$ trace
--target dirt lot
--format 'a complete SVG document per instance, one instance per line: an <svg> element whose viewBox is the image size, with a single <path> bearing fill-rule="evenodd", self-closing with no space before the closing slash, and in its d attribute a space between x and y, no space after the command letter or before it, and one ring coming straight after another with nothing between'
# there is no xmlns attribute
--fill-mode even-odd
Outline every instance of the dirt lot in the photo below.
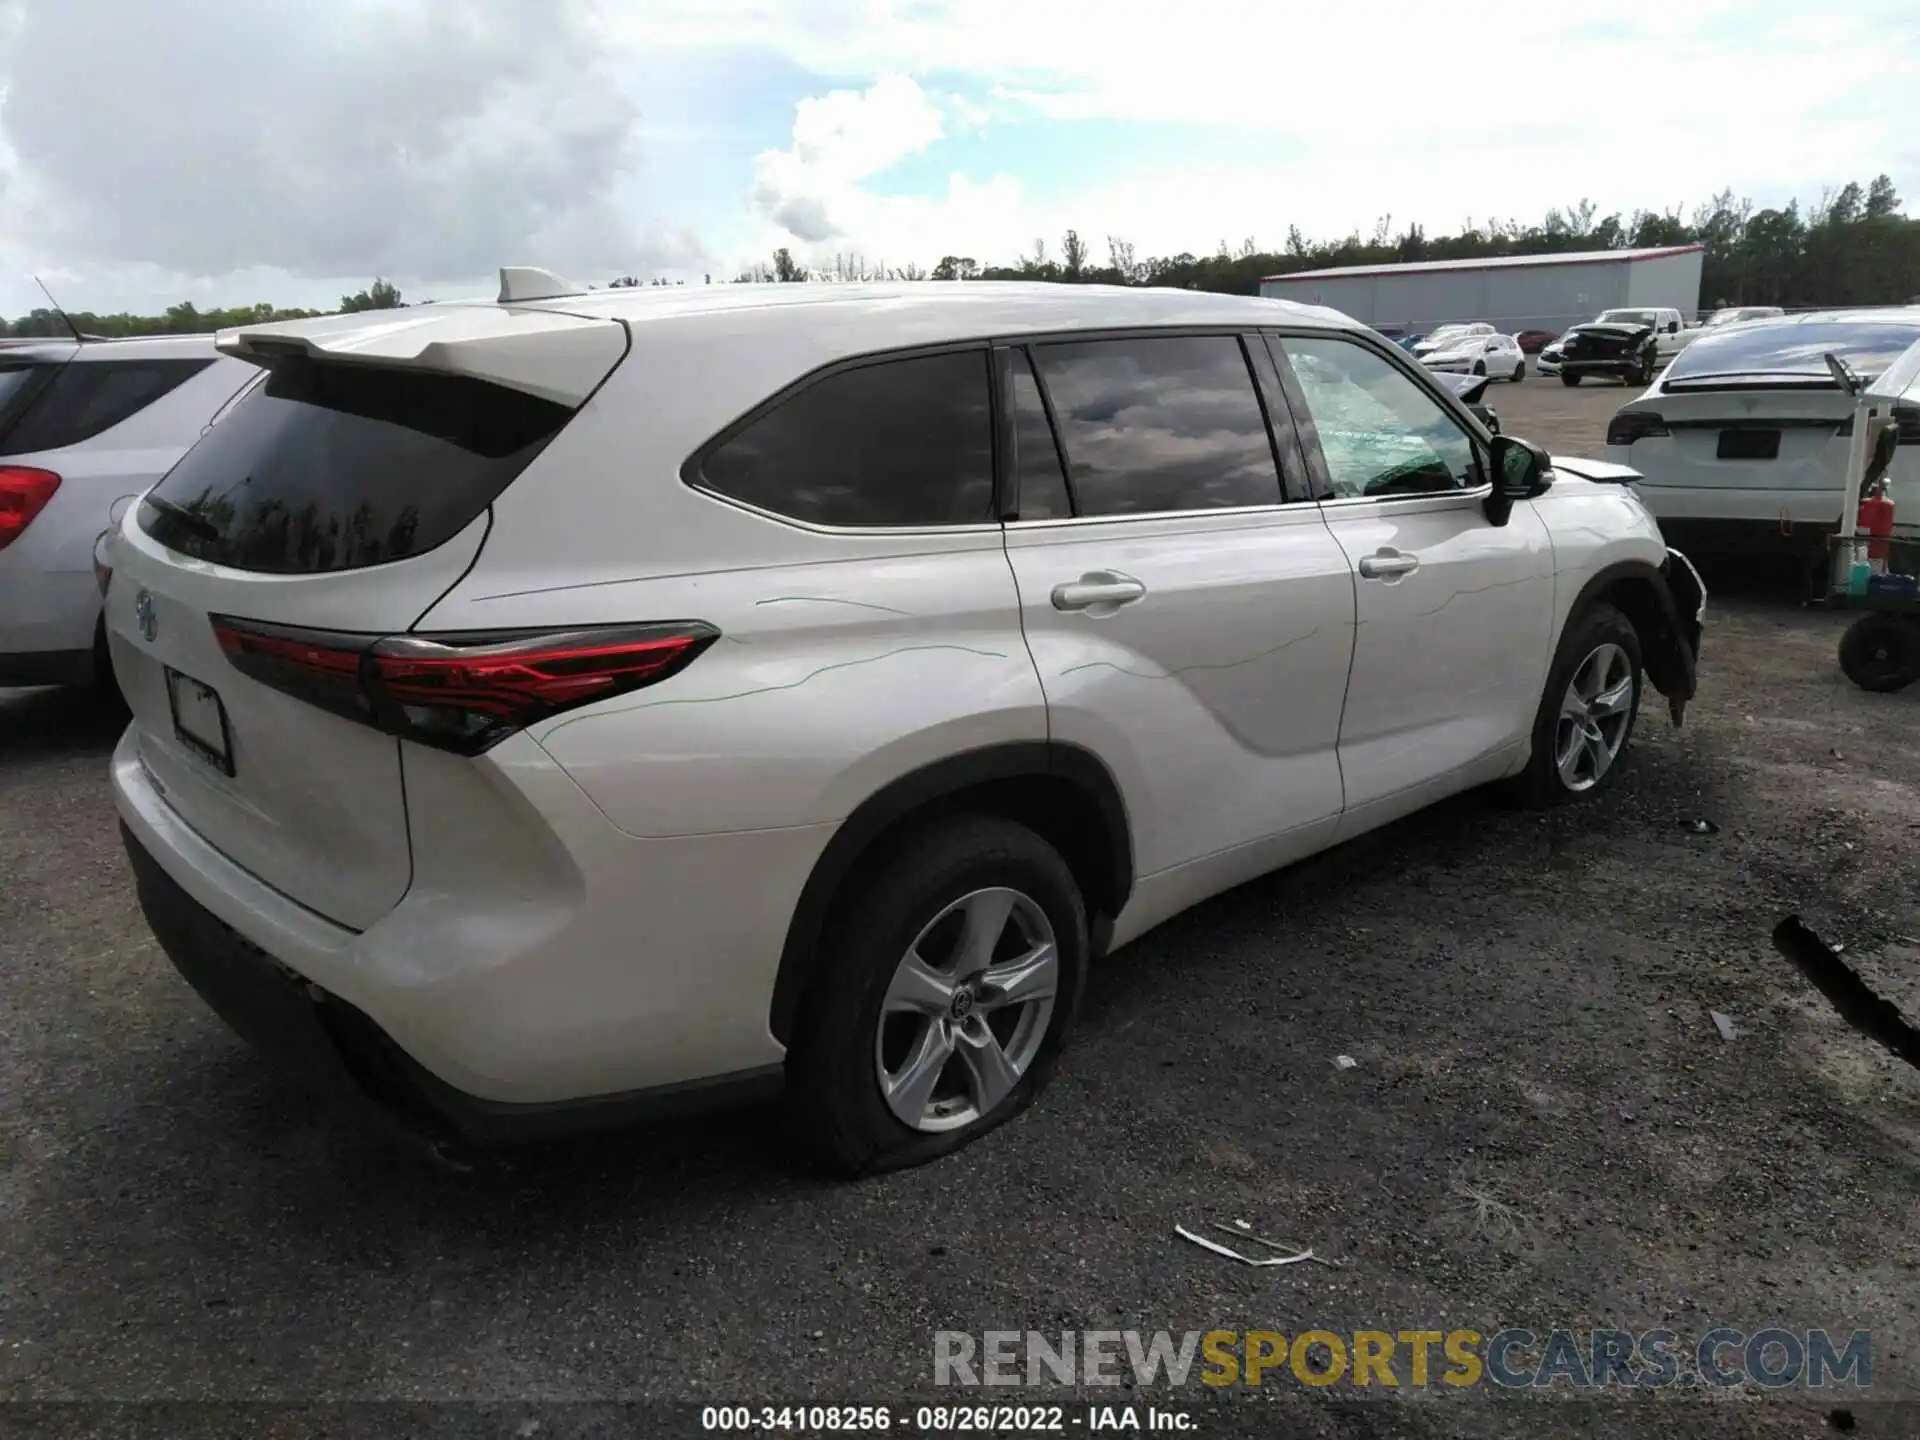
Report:
<svg viewBox="0 0 1920 1440"><path fill-rule="evenodd" d="M1042 1104L957 1160L865 1184L826 1184L797 1171L775 1116L750 1115L539 1150L465 1176L429 1171L277 1084L205 1011L147 939L118 850L103 773L112 727L80 702L46 691L0 699L0 1401L123 1401L901 1400L931 1396L934 1329L1452 1329L1667 1326L1690 1341L1716 1325L1872 1331L1873 1390L1867 1397L1641 1392L1592 1408L1567 1393L1309 1390L1290 1380L1223 1395L1161 1390L1147 1399L1198 1410L1200 1435L1830 1434L1829 1409L1848 1406L1858 1434L1915 1434L1920 1381L1920 1078L1843 1026L1768 948L1772 924L1797 910L1913 1015L1919 1008L1920 892L1920 694L1868 697L1838 675L1840 623L1730 574L1716 582L1699 702L1679 733L1648 712L1624 784L1595 805L1533 817L1470 796L1196 910L1113 958L1095 978L1078 1042ZM1587 449L1624 392L1532 380L1493 394L1509 429L1564 450ZM0 1404L0 1431L256 1433L265 1411L52 1409ZM1343 1268L1245 1269L1175 1239L1172 1228L1237 1218L1340 1259ZM533 1435L529 1411L339 1411L287 1433L357 1433L459 1423L475 1434ZM538 1416L541 1436L580 1431L604 1412L557 1407ZM605 1433L688 1433L625 1411ZM1738 1038L1722 1040L1708 1010L1734 1016Z"/></svg>

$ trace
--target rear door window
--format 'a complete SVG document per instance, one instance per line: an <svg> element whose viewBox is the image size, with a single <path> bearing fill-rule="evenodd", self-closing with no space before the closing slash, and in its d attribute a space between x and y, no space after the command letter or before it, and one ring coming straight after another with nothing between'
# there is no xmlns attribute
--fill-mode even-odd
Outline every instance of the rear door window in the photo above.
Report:
<svg viewBox="0 0 1920 1440"><path fill-rule="evenodd" d="M1282 498L1278 466L1264 415L1240 338L1229 336L1160 336L1037 345L1032 353L1052 407L1078 513L1084 516L1108 516L1280 504Z"/></svg>
<svg viewBox="0 0 1920 1440"><path fill-rule="evenodd" d="M0 441L0 453L19 455L66 448L92 439L133 416L215 362L210 358L88 361L67 362L21 410Z"/></svg>
<svg viewBox="0 0 1920 1440"><path fill-rule="evenodd" d="M832 372L786 395L727 435L701 455L688 479L716 494L806 523L854 527L982 524L994 522L993 436L987 350L983 348L882 360Z"/></svg>
<svg viewBox="0 0 1920 1440"><path fill-rule="evenodd" d="M140 524L161 543L186 555L235 568L270 573L315 573L348 570L405 558L435 549L478 517L554 436L574 413L568 407L470 377L287 359L232 407L151 493L159 503L142 503Z"/></svg>

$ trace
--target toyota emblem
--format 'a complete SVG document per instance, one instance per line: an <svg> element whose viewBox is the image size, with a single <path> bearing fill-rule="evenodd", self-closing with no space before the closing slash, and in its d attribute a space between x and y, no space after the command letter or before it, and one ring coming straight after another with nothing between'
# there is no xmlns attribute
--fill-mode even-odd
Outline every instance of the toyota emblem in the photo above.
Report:
<svg viewBox="0 0 1920 1440"><path fill-rule="evenodd" d="M144 588L137 593L134 605L135 618L142 637L151 644L157 637L157 618L151 593Z"/></svg>

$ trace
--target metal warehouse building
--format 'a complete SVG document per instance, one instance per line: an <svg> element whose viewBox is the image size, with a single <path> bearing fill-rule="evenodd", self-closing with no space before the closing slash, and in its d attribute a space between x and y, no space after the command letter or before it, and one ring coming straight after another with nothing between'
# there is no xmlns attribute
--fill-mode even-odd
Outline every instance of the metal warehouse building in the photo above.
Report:
<svg viewBox="0 0 1920 1440"><path fill-rule="evenodd" d="M1423 331L1441 323L1484 321L1509 334L1531 329L1558 331L1617 306L1677 307L1685 318L1694 319L1699 303L1704 247L1690 246L1332 268L1268 277L1261 282L1261 295L1327 306L1377 329Z"/></svg>

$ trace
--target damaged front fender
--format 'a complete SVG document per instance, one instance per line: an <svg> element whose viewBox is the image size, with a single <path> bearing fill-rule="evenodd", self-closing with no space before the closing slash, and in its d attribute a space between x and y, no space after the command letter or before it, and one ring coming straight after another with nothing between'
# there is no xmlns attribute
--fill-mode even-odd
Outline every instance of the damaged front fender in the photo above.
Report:
<svg viewBox="0 0 1920 1440"><path fill-rule="evenodd" d="M1703 631L1706 589L1692 563L1679 551L1670 549L1658 573L1658 582L1647 587L1654 593L1653 614L1638 617L1643 643L1643 663L1656 688L1667 698L1674 726L1682 725L1686 706L1696 693L1697 667Z"/></svg>

